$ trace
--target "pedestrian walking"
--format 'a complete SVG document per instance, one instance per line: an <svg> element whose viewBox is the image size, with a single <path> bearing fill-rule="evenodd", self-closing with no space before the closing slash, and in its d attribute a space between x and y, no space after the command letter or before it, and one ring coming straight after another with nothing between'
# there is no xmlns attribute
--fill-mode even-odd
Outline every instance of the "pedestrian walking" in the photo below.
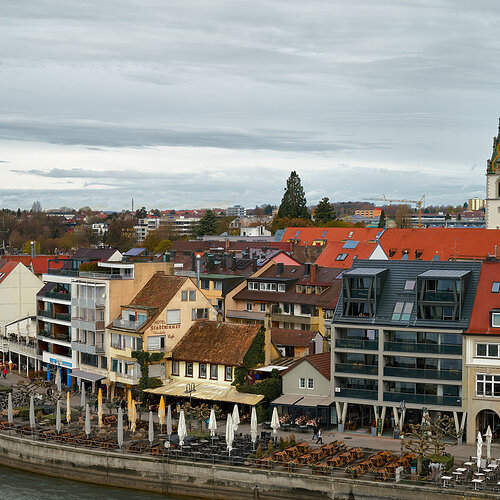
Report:
<svg viewBox="0 0 500 500"><path fill-rule="evenodd" d="M3 371L3 378L6 379L8 372L8 370L6 366L4 366Z"/></svg>
<svg viewBox="0 0 500 500"><path fill-rule="evenodd" d="M319 429L317 425L315 424L314 423L313 430L313 434L312 441L314 441L314 439L318 438L318 433Z"/></svg>
<svg viewBox="0 0 500 500"><path fill-rule="evenodd" d="M319 428L317 434L318 438L316 442L316 444L323 444L322 437L322 432L321 428Z"/></svg>

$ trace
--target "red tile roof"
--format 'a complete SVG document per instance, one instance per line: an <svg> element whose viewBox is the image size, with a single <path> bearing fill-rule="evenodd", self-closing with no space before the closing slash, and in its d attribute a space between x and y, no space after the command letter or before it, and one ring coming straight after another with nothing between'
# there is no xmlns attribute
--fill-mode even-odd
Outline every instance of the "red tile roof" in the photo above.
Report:
<svg viewBox="0 0 500 500"><path fill-rule="evenodd" d="M315 262L319 266L351 269L354 259L368 259L377 245L375 242L369 241L359 241L355 249L343 248L345 242L330 242L319 256ZM344 260L336 260L339 255L343 254L347 255Z"/></svg>
<svg viewBox="0 0 500 500"><path fill-rule="evenodd" d="M196 321L172 351L173 360L193 361L231 366L239 366L243 364L243 359L260 329L260 325L221 323L210 321Z"/></svg>
<svg viewBox="0 0 500 500"><path fill-rule="evenodd" d="M2 257L3 260L15 262L20 262L28 268L32 268L34 274L43 274L48 272L48 268L49 260L52 260L51 265L51 269L61 269L64 264L64 259L68 259L72 256L68 254L69 255L58 255L57 257L61 260L56 264L54 261L56 257L55 255L41 255L35 256L33 260L31 259L31 255L6 255Z"/></svg>
<svg viewBox="0 0 500 500"><path fill-rule="evenodd" d="M2 283L13 270L18 266L19 262L6 262L0 269L0 283Z"/></svg>
<svg viewBox="0 0 500 500"><path fill-rule="evenodd" d="M289 329L273 328L271 330L271 339L273 343L277 346L285 346L304 347L308 347L311 342L318 333L317 331L306 331Z"/></svg>
<svg viewBox="0 0 500 500"><path fill-rule="evenodd" d="M298 227L296 228L287 228L281 240L282 242L291 241L295 241L300 245L313 245L315 241L319 243L322 239L327 242L336 241L336 242L350 240L363 241L376 240L377 234L383 231L379 228L336 228L314 227Z"/></svg>
<svg viewBox="0 0 500 500"><path fill-rule="evenodd" d="M167 275L156 272L137 294L132 300L129 305L143 307L153 307L163 309L172 299L188 278L184 277Z"/></svg>
<svg viewBox="0 0 500 500"><path fill-rule="evenodd" d="M308 362L322 374L326 379L330 380L331 376L331 355L330 351L325 353L315 354L306 356L302 358L296 363L286 370L282 371L281 374L282 376L292 370L301 363Z"/></svg>
<svg viewBox="0 0 500 500"><path fill-rule="evenodd" d="M474 304L469 327L466 333L473 334L493 334L500 335L500 328L494 328L490 326L490 311L493 309L500 309L500 293L492 293L492 286L493 282L500 282L500 262L483 262L476 292Z"/></svg>

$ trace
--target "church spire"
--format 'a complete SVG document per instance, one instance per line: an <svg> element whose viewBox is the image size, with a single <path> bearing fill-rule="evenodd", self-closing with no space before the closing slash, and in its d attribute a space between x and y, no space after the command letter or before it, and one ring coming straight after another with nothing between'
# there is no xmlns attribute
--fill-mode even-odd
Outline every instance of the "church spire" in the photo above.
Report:
<svg viewBox="0 0 500 500"><path fill-rule="evenodd" d="M499 122L498 135L493 138L493 150L491 159L487 161L487 174L500 174L500 117Z"/></svg>

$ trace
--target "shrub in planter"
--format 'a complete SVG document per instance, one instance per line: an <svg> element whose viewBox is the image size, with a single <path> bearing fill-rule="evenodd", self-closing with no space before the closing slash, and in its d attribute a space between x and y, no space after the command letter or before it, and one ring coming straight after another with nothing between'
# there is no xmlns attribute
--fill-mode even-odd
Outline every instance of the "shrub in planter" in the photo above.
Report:
<svg viewBox="0 0 500 500"><path fill-rule="evenodd" d="M454 466L454 457L452 456L435 455L431 455L429 458L432 463L442 463L447 471L449 469Z"/></svg>

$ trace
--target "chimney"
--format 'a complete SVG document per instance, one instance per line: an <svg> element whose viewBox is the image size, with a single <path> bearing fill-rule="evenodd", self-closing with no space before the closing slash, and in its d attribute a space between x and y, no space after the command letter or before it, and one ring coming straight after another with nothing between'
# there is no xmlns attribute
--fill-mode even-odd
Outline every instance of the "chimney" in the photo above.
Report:
<svg viewBox="0 0 500 500"><path fill-rule="evenodd" d="M284 263L280 262L278 263L277 264L277 276L280 276L284 271Z"/></svg>
<svg viewBox="0 0 500 500"><path fill-rule="evenodd" d="M231 268L233 272L236 271L236 259L234 255L234 253L231 257Z"/></svg>
<svg viewBox="0 0 500 500"><path fill-rule="evenodd" d="M314 283L316 280L317 266L318 265L314 264L311 267L311 274L310 281Z"/></svg>
<svg viewBox="0 0 500 500"><path fill-rule="evenodd" d="M252 271L255 273L257 270L257 265L258 259L255 255L255 257L253 257L252 262Z"/></svg>
<svg viewBox="0 0 500 500"><path fill-rule="evenodd" d="M196 259L195 254L193 251L190 256L191 264L191 271L195 271L195 261Z"/></svg>

